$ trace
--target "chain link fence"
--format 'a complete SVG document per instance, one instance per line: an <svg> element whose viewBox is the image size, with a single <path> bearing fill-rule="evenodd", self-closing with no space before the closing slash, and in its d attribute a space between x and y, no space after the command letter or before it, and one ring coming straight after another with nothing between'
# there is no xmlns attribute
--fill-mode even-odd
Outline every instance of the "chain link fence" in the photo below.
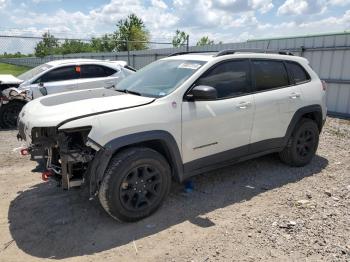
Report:
<svg viewBox="0 0 350 262"><path fill-rule="evenodd" d="M164 41L142 41L116 40L110 37L102 37L87 39L63 38L57 38L52 36L44 38L43 37L4 35L0 35L0 58L2 62L9 63L16 61L16 64L30 67L34 67L43 63L53 60L61 59L78 58L121 60L127 61L130 65L139 68L148 62L140 63L136 62L135 54L136 50L142 50L144 58L148 56L150 50L169 48L169 50L173 49L173 45L172 40ZM178 48L181 50L189 50L189 37L182 43L180 43ZM155 61L159 58L155 56Z"/></svg>
<svg viewBox="0 0 350 262"><path fill-rule="evenodd" d="M81 58L112 60L121 60L125 61L134 68L139 69L152 62L165 57L175 52L192 51L216 51L228 49L262 49L281 50L293 52L296 55L302 56L308 59L313 69L317 72L321 79L325 80L328 84L327 99L327 104L329 112L338 115L350 117L350 33L344 32L345 33L279 38L254 40L238 43L232 43L201 46L189 46L188 41L179 47L174 48L170 42L146 42L147 49L143 50L133 50L106 52L75 52L67 54L59 54L42 57L20 57L14 58L4 56L0 57L0 62L31 67L45 63L52 60L62 59ZM0 36L0 54L22 52L28 54L33 54L34 47L43 39L39 38L29 38ZM91 40L75 39L84 42L91 44ZM67 40L65 39L59 39L63 43ZM132 46L130 42L128 46Z"/></svg>

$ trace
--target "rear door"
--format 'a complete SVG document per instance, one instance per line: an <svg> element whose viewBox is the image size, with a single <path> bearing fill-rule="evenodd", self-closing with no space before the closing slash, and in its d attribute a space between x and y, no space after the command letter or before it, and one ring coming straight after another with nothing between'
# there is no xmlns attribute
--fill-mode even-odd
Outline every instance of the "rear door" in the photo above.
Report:
<svg viewBox="0 0 350 262"><path fill-rule="evenodd" d="M253 95L251 95L251 82L249 60L233 60L224 62L207 71L203 76L198 79L195 85L205 85L213 87L217 90L218 98L211 101L184 101L182 107L182 143L183 157L186 171L189 172L199 167L203 167L230 159L247 154L253 119L254 107Z"/></svg>
<svg viewBox="0 0 350 262"><path fill-rule="evenodd" d="M262 151L280 146L281 139L285 136L287 128L295 112L300 104L300 91L298 87L296 87L289 77L285 61L264 59L251 60L253 70L254 88L254 99L256 108L254 116L254 124L252 132L251 141L252 144L251 153Z"/></svg>
<svg viewBox="0 0 350 262"><path fill-rule="evenodd" d="M103 87L107 88L112 87L116 85L120 79L120 74L121 70L114 69L101 65L97 65L92 64L88 65L81 65L80 67L81 73L81 77L79 81L78 82L78 88L81 89L104 88Z"/></svg>

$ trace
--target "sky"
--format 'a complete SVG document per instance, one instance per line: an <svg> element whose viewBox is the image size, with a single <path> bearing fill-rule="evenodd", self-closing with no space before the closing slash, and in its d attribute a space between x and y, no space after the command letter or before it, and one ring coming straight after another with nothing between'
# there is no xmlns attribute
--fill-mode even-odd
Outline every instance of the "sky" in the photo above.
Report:
<svg viewBox="0 0 350 262"><path fill-rule="evenodd" d="M350 29L350 0L250 0L246 1L240 0L105 0L0 0L0 35L33 35L37 36L48 30L57 37L87 38L113 32L116 28L116 23L121 19L126 18L128 14L133 13L142 18L154 41L170 42L177 28L190 34L190 44L195 44L200 37L207 36L216 42L221 41L225 43L242 41L262 38L346 31Z"/></svg>

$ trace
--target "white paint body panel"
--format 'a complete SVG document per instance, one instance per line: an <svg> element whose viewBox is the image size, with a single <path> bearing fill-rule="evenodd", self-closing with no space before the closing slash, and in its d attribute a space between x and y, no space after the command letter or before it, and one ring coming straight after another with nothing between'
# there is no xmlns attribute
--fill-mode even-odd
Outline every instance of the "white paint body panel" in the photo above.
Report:
<svg viewBox="0 0 350 262"><path fill-rule="evenodd" d="M251 137L251 143L259 142L260 141L275 138L279 138L283 137L294 114L301 106L301 94L298 86L292 86L283 88L254 94L255 109L254 116L254 124Z"/></svg>
<svg viewBox="0 0 350 262"><path fill-rule="evenodd" d="M134 107L150 103L155 99L125 94L114 96L105 97L103 94L99 97L68 102L64 102L56 105L44 105L48 99L59 99L62 97L67 95L67 93L62 93L54 95L42 97L34 100L26 104L22 110L19 117L20 117L21 121L25 123L28 135L30 135L32 127L54 127L69 119L106 111L117 110L128 107ZM89 118L82 118L85 126L92 125L98 131L100 127L97 121L94 126L91 120L98 119L97 115ZM119 126L114 124L118 120L107 122L105 122L103 126L109 125L111 128ZM77 91L69 93L69 95L76 94L83 94L93 90L84 90L82 91ZM72 123L77 123L80 121L72 121L65 127L69 128ZM98 116L108 116L108 114L103 114ZM108 91L102 89L100 91Z"/></svg>
<svg viewBox="0 0 350 262"><path fill-rule="evenodd" d="M182 141L183 159L184 163L197 159L249 144L251 131L253 123L254 106L253 95L249 95L241 97L212 101L183 102L182 107L183 118L182 119ZM247 107L240 106L241 103L251 103Z"/></svg>
<svg viewBox="0 0 350 262"><path fill-rule="evenodd" d="M16 77L12 75L6 74L0 74L0 83L3 84L19 84L23 82L23 80L19 79Z"/></svg>

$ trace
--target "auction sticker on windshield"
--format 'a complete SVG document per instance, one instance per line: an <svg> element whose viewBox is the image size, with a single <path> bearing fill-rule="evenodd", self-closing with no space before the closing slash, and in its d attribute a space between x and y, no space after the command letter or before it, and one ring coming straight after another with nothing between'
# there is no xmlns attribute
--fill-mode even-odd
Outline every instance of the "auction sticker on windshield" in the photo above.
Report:
<svg viewBox="0 0 350 262"><path fill-rule="evenodd" d="M190 63L186 62L181 64L177 67L179 68L188 69L196 70L201 67L201 65L197 63Z"/></svg>

